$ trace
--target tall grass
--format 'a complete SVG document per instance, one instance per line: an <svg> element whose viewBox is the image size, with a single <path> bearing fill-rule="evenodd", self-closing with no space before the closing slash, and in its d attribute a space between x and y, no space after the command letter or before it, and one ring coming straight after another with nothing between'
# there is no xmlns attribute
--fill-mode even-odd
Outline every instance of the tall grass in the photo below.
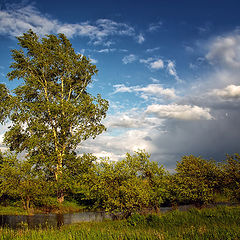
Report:
<svg viewBox="0 0 240 240"><path fill-rule="evenodd" d="M35 240L42 239L46 240L75 239L87 239L134 239L185 239L217 239L221 240L234 239L240 239L240 207L219 207L212 209L201 209L203 210L192 209L187 212L181 212L177 210L163 215L151 215L143 216L136 214L131 217L127 220L83 223L69 226L64 226L59 229L50 228L46 229L31 230L26 227L22 229L15 230L7 228L5 229L0 229L0 239L10 239L23 240L30 239Z"/></svg>

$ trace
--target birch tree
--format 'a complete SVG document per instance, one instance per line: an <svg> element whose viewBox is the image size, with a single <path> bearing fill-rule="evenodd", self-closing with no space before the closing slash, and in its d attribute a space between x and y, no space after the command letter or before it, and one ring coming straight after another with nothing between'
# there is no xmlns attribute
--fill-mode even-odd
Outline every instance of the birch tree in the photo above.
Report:
<svg viewBox="0 0 240 240"><path fill-rule="evenodd" d="M13 97L14 105L9 117L12 123L9 130L5 135L5 141L11 149L19 153L25 151L30 158L35 161L35 166L44 167L53 174L58 187L57 191L58 199L60 203L64 201L64 186L61 186L62 173L70 156L74 154L77 146L83 141L91 137L94 138L105 130L105 126L100 122L105 118L108 107L108 102L99 95L93 96L87 91L87 87L91 82L93 77L98 71L88 58L75 52L70 42L64 34L52 35L48 35L42 39L31 30L17 38L21 49L16 49L12 50L13 63L11 65L12 71L8 73L9 80L19 79L21 83L14 91Z"/></svg>

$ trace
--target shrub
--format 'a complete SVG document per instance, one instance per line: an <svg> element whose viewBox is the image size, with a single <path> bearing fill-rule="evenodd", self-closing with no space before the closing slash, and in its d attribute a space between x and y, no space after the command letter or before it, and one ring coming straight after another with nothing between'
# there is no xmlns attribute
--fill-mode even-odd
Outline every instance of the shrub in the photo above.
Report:
<svg viewBox="0 0 240 240"><path fill-rule="evenodd" d="M138 213L135 213L131 215L127 220L128 224L132 226L144 225L146 222L145 216Z"/></svg>

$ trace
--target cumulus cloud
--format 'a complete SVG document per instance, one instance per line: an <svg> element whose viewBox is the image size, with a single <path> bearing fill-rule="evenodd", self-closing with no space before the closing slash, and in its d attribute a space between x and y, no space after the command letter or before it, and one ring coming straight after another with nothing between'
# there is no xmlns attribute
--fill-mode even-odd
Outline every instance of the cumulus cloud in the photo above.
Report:
<svg viewBox="0 0 240 240"><path fill-rule="evenodd" d="M109 120L108 121L107 125L111 127L130 128L140 128L138 127L142 126L142 121L139 119L134 118L136 117L130 117L129 115L125 114L124 115L118 116L114 116Z"/></svg>
<svg viewBox="0 0 240 240"><path fill-rule="evenodd" d="M159 84L150 84L145 87L135 87L134 91L139 92L141 92L148 95L160 96L168 99L173 99L177 97L174 89L172 88L164 88Z"/></svg>
<svg viewBox="0 0 240 240"><path fill-rule="evenodd" d="M150 57L146 59L140 59L139 62L144 64L148 66L148 68L153 69L151 70L155 70L164 69L165 68L168 73L175 78L177 82L183 82L179 77L177 72L176 69L176 65L174 61L170 60L165 61L160 58L154 58ZM165 64L166 62L166 66Z"/></svg>
<svg viewBox="0 0 240 240"><path fill-rule="evenodd" d="M181 97L169 98L169 104L152 104L152 101L145 101L145 107L138 110L143 113L138 115L131 112L125 112L111 117L108 121L109 135L104 137L100 136L101 140L97 140L101 146L100 151L113 152L119 155L129 151L143 147L152 154L152 160L158 161L163 164L168 168L175 168L176 162L180 160L182 156L192 154L206 158L213 158L219 161L225 159L225 154L232 154L239 151L240 131L239 121L240 117L240 107L239 103L240 95L239 83L240 69L238 67L238 53L240 48L240 44L237 39L238 33L234 32L227 35L212 38L208 45L202 46L201 52L205 50L204 57L198 58L202 64L198 64L198 71L201 71L201 75L196 79L192 79L191 83L184 85L184 89L181 90ZM124 84L115 86L116 92L128 92L142 95L157 96L160 100L164 87L159 84L142 86L126 86ZM164 70L176 78L177 74L175 61L164 60ZM150 68L150 64L159 58L139 59ZM203 62L210 61L212 68L208 68L208 73L204 72ZM232 37L235 41L233 45L226 43L225 49L222 41ZM119 131L120 134L111 134L111 131ZM96 144L92 144L93 149Z"/></svg>
<svg viewBox="0 0 240 240"><path fill-rule="evenodd" d="M164 64L162 59L159 59L155 61L150 63L150 68L153 69L163 69L164 68Z"/></svg>
<svg viewBox="0 0 240 240"><path fill-rule="evenodd" d="M137 60L137 56L133 54L129 54L131 55L128 55L124 57L123 56L122 62L125 64L131 63Z"/></svg>
<svg viewBox="0 0 240 240"><path fill-rule="evenodd" d="M53 19L47 15L45 15L38 11L33 5L20 6L14 5L14 7L8 5L7 9L0 9L0 35L5 35L13 37L18 36L30 29L37 33L41 35L56 33L64 33L67 37L71 38L75 36L88 37L94 45L101 44L108 46L112 44L112 41L107 41L106 39L112 36L129 36L134 38L141 44L144 40L143 34L137 35L134 28L129 25L124 23L118 22L108 19L99 19L95 22L67 23L63 23L56 19Z"/></svg>
<svg viewBox="0 0 240 240"><path fill-rule="evenodd" d="M154 70L163 69L164 67L164 63L162 59L158 58L159 59L151 58L152 57L145 59L141 59L139 60L141 64L142 63L146 64L149 68Z"/></svg>
<svg viewBox="0 0 240 240"><path fill-rule="evenodd" d="M233 99L239 99L240 97L240 86L232 85L228 85L228 86L222 89L216 89L212 90L210 94L213 95L220 97L224 99L230 100Z"/></svg>
<svg viewBox="0 0 240 240"><path fill-rule="evenodd" d="M106 119L105 124L107 128L122 128L126 129L131 128L137 128L135 129L145 128L143 129L151 128L155 126L160 125L162 120L156 117L150 116L152 117L148 117L141 111L137 111L137 109L130 109L130 110L123 112L119 112L113 115L108 116Z"/></svg>
<svg viewBox="0 0 240 240"><path fill-rule="evenodd" d="M173 99L177 98L177 96L174 89L172 88L163 88L162 85L158 84L150 84L144 87L138 86L132 86L128 87L123 84L117 84L119 85L114 85L115 90L114 93L125 92L134 92L144 94L144 96L151 96L162 97L166 99Z"/></svg>
<svg viewBox="0 0 240 240"><path fill-rule="evenodd" d="M240 67L240 35L236 34L232 34L223 36L219 36L215 38L209 43L208 48L208 53L206 54L206 58L210 63L214 65L218 64L221 66L227 67L238 68Z"/></svg>
<svg viewBox="0 0 240 240"><path fill-rule="evenodd" d="M111 153L114 153L114 159L111 160L116 160L120 159L128 152L132 153L134 151L141 150L139 149L144 149L147 151L151 152L151 141L148 140L151 139L148 134L148 129L132 129L130 130L124 131L123 133L117 136L113 136L107 133L97 136L94 140L90 139L89 139L83 143L79 149L79 151L84 152L91 152L96 155L100 153L101 153L101 157L111 157Z"/></svg>
<svg viewBox="0 0 240 240"><path fill-rule="evenodd" d="M191 120L199 120L204 119L209 120L213 119L213 118L210 113L210 109L208 108L202 108L197 106L185 105L172 104L166 105L162 105L154 104L147 107L146 113L150 114L154 114L160 118L164 118L168 119L168 118L172 119Z"/></svg>

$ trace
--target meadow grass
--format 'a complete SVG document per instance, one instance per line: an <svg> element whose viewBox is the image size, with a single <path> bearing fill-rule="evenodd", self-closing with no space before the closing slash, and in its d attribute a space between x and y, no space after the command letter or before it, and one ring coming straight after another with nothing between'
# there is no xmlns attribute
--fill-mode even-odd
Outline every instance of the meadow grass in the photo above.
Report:
<svg viewBox="0 0 240 240"><path fill-rule="evenodd" d="M59 229L50 228L46 229L36 229L34 230L26 228L14 230L9 228L4 228L0 229L0 239L10 239L23 240L30 239L35 240L42 239L46 240L73 239L77 240L81 239L85 240L90 239L141 239L192 239L217 239L221 240L236 239L240 239L240 207L219 207L212 209L201 209L203 210L192 209L186 212L174 211L161 215L151 215L143 216L135 214L127 220L96 222L82 223L68 226L64 226Z"/></svg>
<svg viewBox="0 0 240 240"><path fill-rule="evenodd" d="M0 215L28 215L28 212L22 208L21 207L13 206L1 206L0 204Z"/></svg>

